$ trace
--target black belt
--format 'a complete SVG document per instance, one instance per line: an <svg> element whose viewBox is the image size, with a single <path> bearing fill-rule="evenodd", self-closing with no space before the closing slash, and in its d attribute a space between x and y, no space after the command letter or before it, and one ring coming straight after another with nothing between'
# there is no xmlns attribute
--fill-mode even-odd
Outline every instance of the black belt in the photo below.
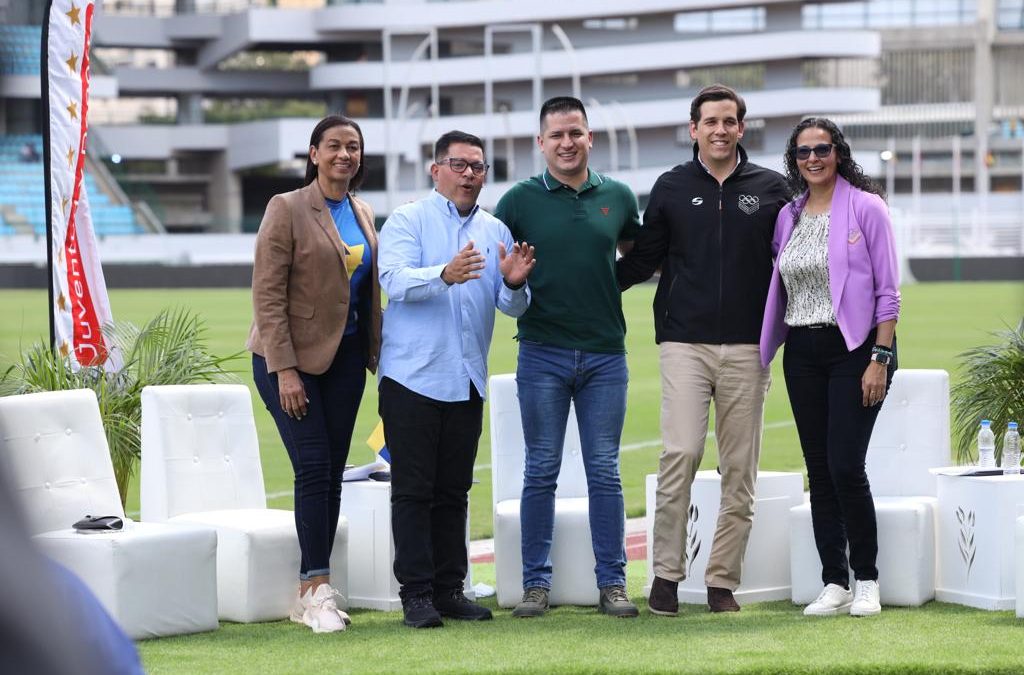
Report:
<svg viewBox="0 0 1024 675"><path fill-rule="evenodd" d="M794 328L813 329L838 328L836 324L826 323L818 323L816 324L812 324L801 326L794 327Z"/></svg>

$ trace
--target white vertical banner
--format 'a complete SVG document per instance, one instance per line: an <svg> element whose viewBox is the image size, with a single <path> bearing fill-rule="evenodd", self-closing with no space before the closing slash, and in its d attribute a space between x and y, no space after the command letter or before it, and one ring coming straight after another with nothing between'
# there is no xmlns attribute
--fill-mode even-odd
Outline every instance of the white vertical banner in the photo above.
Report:
<svg viewBox="0 0 1024 675"><path fill-rule="evenodd" d="M47 210L48 259L50 270L50 306L52 346L76 365L103 365L110 371L119 365L102 332L102 327L111 322L112 316L96 243L84 181L86 156L89 82L89 52L95 0L48 0L43 29L42 59L44 157Z"/></svg>

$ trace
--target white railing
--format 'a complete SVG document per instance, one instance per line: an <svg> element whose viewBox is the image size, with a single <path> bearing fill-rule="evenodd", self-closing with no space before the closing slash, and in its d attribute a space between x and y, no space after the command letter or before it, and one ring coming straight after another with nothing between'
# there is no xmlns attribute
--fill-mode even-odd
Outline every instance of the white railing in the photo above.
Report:
<svg viewBox="0 0 1024 675"><path fill-rule="evenodd" d="M913 213L899 210L893 210L892 217L902 255L911 258L984 257L1007 257L1024 255L1024 216L1021 212L963 211Z"/></svg>

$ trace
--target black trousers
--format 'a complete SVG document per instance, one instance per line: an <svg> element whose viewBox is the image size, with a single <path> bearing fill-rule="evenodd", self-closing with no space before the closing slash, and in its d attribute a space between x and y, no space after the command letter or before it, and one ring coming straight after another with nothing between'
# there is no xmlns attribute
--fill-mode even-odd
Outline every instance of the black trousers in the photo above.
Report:
<svg viewBox="0 0 1024 675"><path fill-rule="evenodd" d="M813 530L822 566L822 582L848 587L851 567L857 580L877 580L877 534L875 510L865 467L866 452L875 421L882 404L863 407L861 379L868 365L875 338L874 329L863 344L850 352L837 326L821 328L790 328L786 342L783 364L785 379L808 473ZM895 358L887 373L887 391L896 368Z"/></svg>
<svg viewBox="0 0 1024 675"><path fill-rule="evenodd" d="M294 512L301 554L300 579L330 575L330 560L339 518L343 471L349 452L355 422L365 385L366 371L361 332L343 338L333 361L325 374L313 375L299 371L308 400L307 415L300 420L290 417L281 409L277 373L268 373L265 358L254 353L252 360L254 381L264 403L274 420L291 461L294 473Z"/></svg>
<svg viewBox="0 0 1024 675"><path fill-rule="evenodd" d="M379 410L384 426L385 438L391 457L392 490L391 497L393 538L395 545L394 573L401 586L402 599L462 588L467 574L466 528L469 492L482 424L483 398L471 387L469 400L458 402L438 401L414 392L389 378L384 378L379 385Z"/></svg>

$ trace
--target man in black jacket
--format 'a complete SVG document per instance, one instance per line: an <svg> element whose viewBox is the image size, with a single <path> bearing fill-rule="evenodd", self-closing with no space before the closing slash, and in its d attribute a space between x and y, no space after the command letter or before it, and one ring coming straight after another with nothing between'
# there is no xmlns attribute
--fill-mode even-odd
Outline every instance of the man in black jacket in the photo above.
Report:
<svg viewBox="0 0 1024 675"><path fill-rule="evenodd" d="M762 433L764 399L770 383L769 370L760 365L758 342L772 267L771 243L777 214L788 198L786 180L778 173L747 162L747 154L738 144L744 129L745 102L734 90L719 84L702 89L691 103L690 134L695 143L693 160L664 173L655 183L634 248L617 262L618 283L623 290L650 277L660 266L661 276L654 302L655 339L659 345L663 395L661 421L664 448L660 460L652 547L654 578L649 604L652 613L673 616L678 613L677 586L686 576L686 533L691 487L704 452L711 399L715 401L715 432L721 476L721 502L716 531L705 574L710 611L739 611L733 592L740 583L741 566L752 522L755 483Z"/></svg>

